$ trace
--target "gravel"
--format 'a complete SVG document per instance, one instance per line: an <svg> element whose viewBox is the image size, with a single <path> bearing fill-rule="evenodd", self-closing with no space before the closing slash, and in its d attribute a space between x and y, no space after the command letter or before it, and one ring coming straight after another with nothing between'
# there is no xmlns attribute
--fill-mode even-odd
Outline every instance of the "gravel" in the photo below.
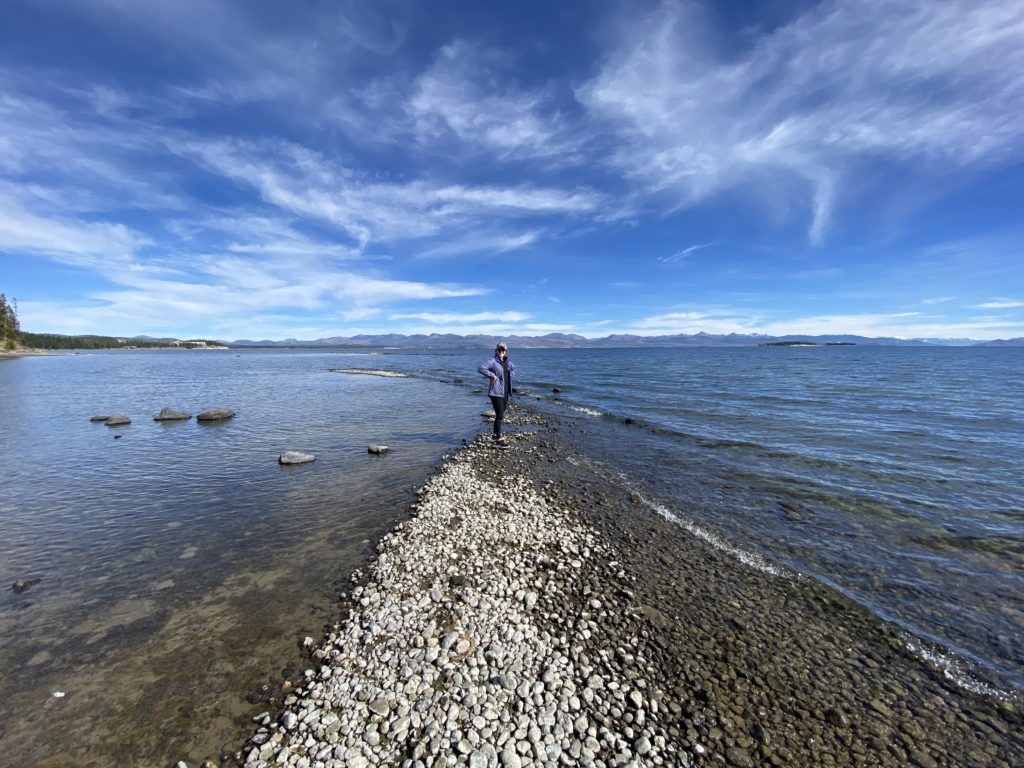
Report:
<svg viewBox="0 0 1024 768"><path fill-rule="evenodd" d="M967 694L915 657L895 630L832 591L782 570L751 567L661 517L635 493L568 450L562 425L518 406L509 417L511 449L497 451L484 436L458 452L419 491L409 517L382 539L370 563L354 576L341 621L330 629L280 711L263 713L243 755L249 768L356 766L596 766L1008 766L1024 765L1024 727L1019 704Z"/></svg>

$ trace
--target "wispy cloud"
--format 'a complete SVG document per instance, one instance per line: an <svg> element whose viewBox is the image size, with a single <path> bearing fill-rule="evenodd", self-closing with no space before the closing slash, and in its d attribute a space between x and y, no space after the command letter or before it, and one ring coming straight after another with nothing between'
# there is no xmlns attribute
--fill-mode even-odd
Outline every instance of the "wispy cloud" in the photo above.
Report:
<svg viewBox="0 0 1024 768"><path fill-rule="evenodd" d="M498 323L511 324L520 323L530 318L528 313L510 311L496 313L488 312L468 313L464 314L452 313L421 312L415 313L398 313L390 315L390 319L403 320L419 320L434 325L440 325L461 324L466 326L478 323Z"/></svg>
<svg viewBox="0 0 1024 768"><path fill-rule="evenodd" d="M526 248L538 240L542 234L540 230L530 230L494 233L480 232L462 236L454 234L444 242L418 251L417 256L424 257L453 256L469 253L480 253L501 254Z"/></svg>
<svg viewBox="0 0 1024 768"><path fill-rule="evenodd" d="M999 309L1024 308L1024 301L1004 298L999 298L976 305L978 308L991 309Z"/></svg>
<svg viewBox="0 0 1024 768"><path fill-rule="evenodd" d="M135 262L138 250L151 242L148 237L119 223L83 221L79 219L37 215L23 207L14 197L12 191L0 183L0 250L23 251L47 256L64 263L75 266L113 271L121 270Z"/></svg>
<svg viewBox="0 0 1024 768"><path fill-rule="evenodd" d="M664 263L673 263L684 260L696 252L720 244L717 242L708 242L710 243L697 244L689 246L668 256L657 257L657 260Z"/></svg>
<svg viewBox="0 0 1024 768"><path fill-rule="evenodd" d="M456 41L442 48L430 68L419 77L407 107L420 142L431 143L453 137L466 147L519 159L530 157L557 159L559 163L577 161L582 137L581 131L572 131L559 111L551 92L542 88L531 91L516 87L499 74L516 64L505 60L507 55L484 49L465 41ZM496 88L495 82L504 84Z"/></svg>
<svg viewBox="0 0 1024 768"><path fill-rule="evenodd" d="M445 184L430 180L388 181L355 170L303 146L280 140L247 141L237 140L202 141L193 139L174 143L174 151L201 163L209 170L255 190L265 202L290 213L323 221L337 227L361 248L372 241L394 242L463 234L476 228L490 228L495 216L508 221L546 216L568 216L586 214L597 209L601 196L588 189L566 190L522 184L516 186Z"/></svg>
<svg viewBox="0 0 1024 768"><path fill-rule="evenodd" d="M649 194L667 194L687 206L728 191L771 190L764 205L809 211L809 239L822 242L839 205L856 190L863 191L872 164L880 157L936 175L948 168L990 164L1024 155L1024 127L1018 117L1024 109L1024 5L1009 1L978 4L964 0L857 0L821 3L750 44L732 40L733 50L714 46L709 20L695 3L664 3L653 15L624 25L620 45L609 54L599 74L579 90L579 98L594 115L615 127L618 141L609 161Z"/></svg>
<svg viewBox="0 0 1024 768"><path fill-rule="evenodd" d="M473 335L478 334L507 335L541 335L558 332L565 333L572 332L573 326L568 323L553 323L536 320L530 313L514 311L494 312L447 313L437 312L398 313L388 316L393 328L397 325L406 333L428 333Z"/></svg>

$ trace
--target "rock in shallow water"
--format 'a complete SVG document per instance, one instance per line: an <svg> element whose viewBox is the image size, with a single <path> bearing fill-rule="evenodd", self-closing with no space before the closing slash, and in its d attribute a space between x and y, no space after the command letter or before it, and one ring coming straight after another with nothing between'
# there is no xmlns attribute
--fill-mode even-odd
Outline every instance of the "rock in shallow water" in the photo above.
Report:
<svg viewBox="0 0 1024 768"><path fill-rule="evenodd" d="M154 421L176 421L187 420L191 418L191 414L165 407L154 417Z"/></svg>
<svg viewBox="0 0 1024 768"><path fill-rule="evenodd" d="M317 457L313 454L296 451L286 451L280 455L278 460L280 465L293 465L314 462Z"/></svg>
<svg viewBox="0 0 1024 768"><path fill-rule="evenodd" d="M204 411L197 415L197 421L220 421L232 418L236 414L233 410L225 408L215 408Z"/></svg>

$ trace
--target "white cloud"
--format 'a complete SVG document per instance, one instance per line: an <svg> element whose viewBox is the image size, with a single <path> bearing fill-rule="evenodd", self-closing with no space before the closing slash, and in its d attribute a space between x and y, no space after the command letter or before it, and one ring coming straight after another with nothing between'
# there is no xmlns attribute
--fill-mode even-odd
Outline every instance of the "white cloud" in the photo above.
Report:
<svg viewBox="0 0 1024 768"><path fill-rule="evenodd" d="M421 257L453 256L468 253L481 253L500 254L518 250L527 247L537 241L542 233L538 230L530 230L523 232L491 233L472 233L466 236L460 236L456 233L440 245L430 247L416 254Z"/></svg>
<svg viewBox="0 0 1024 768"><path fill-rule="evenodd" d="M610 162L648 194L667 193L685 207L728 190L770 189L765 205L786 207L786 199L810 212L809 237L816 242L823 240L833 216L866 165L884 157L937 172L972 165L987 165L1024 154L1024 126L1018 117L1024 110L1024 6L1014 0L985 3L925 0L848 0L823 3L736 51L714 50L708 20L694 3L664 3L655 14L625 25L620 46L609 54L598 75L579 89L578 96L594 117L613 126L617 136Z"/></svg>
<svg viewBox="0 0 1024 768"><path fill-rule="evenodd" d="M418 78L407 108L421 142L428 143L444 140L451 134L464 145L481 151L496 152L501 156L558 158L563 163L575 156L582 138L580 132L571 133L555 106L553 95L544 89L529 91L514 87L499 72L514 65L493 51L485 52L465 41L457 41L442 48L431 67Z"/></svg>
<svg viewBox="0 0 1024 768"><path fill-rule="evenodd" d="M174 143L175 151L199 161L210 170L256 190L265 202L293 214L318 219L338 227L361 248L373 241L390 242L462 235L479 228L490 229L495 217L512 221L540 216L582 215L597 209L601 197L586 189L566 190L522 184L517 186L438 184L428 180L390 182L359 173L319 153L287 141L190 140Z"/></svg>
<svg viewBox="0 0 1024 768"><path fill-rule="evenodd" d="M330 285L329 289L336 297L351 300L360 304L375 304L409 300L424 300L479 296L490 293L491 289L477 286L465 286L454 284L436 284L413 281L377 278L349 273L339 273L326 280L321 276L318 281Z"/></svg>
<svg viewBox="0 0 1024 768"><path fill-rule="evenodd" d="M121 224L108 222L90 222L37 215L27 210L0 184L0 250L22 251L41 254L71 265L108 271L121 270L134 262L137 250L151 243L148 237Z"/></svg>
<svg viewBox="0 0 1024 768"><path fill-rule="evenodd" d="M717 242L708 242L710 243L697 244L689 246L668 256L658 257L657 260L664 263L672 263L684 260L696 252L717 245Z"/></svg>
<svg viewBox="0 0 1024 768"><path fill-rule="evenodd" d="M1024 308L1024 301L1011 299L1000 298L989 301L977 305L978 308L991 309Z"/></svg>
<svg viewBox="0 0 1024 768"><path fill-rule="evenodd" d="M758 318L729 309L715 309L671 312L645 317L628 324L628 329L624 332L645 335L659 335L692 334L703 332L711 334L748 333L757 333Z"/></svg>
<svg viewBox="0 0 1024 768"><path fill-rule="evenodd" d="M427 312L391 314L389 319L404 320L415 319L434 325L448 325L457 324L465 326L481 323L504 323L509 324L520 323L530 318L529 314L521 312L508 311L504 312L484 312L460 314L456 313L447 313Z"/></svg>

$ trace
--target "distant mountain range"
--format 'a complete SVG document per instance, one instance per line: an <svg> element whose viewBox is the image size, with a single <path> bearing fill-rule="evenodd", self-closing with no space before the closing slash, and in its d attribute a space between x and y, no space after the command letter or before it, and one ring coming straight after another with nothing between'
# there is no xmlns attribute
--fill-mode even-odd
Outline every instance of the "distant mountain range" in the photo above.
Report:
<svg viewBox="0 0 1024 768"><path fill-rule="evenodd" d="M756 334L717 334L696 333L661 336L647 336L616 334L596 339L589 339L580 335L554 333L541 336L514 336L501 337L490 335L421 334L413 335L394 334L341 336L307 340L289 339L277 341L267 340L239 340L222 343L235 347L351 347L446 348L475 347L493 347L499 340L517 348L590 348L641 347L704 347L749 346L798 342L825 345L845 344L891 346L1024 346L1024 337L984 342L967 339L902 339L886 337L866 337L851 335L830 335L808 336L797 335L775 336Z"/></svg>

